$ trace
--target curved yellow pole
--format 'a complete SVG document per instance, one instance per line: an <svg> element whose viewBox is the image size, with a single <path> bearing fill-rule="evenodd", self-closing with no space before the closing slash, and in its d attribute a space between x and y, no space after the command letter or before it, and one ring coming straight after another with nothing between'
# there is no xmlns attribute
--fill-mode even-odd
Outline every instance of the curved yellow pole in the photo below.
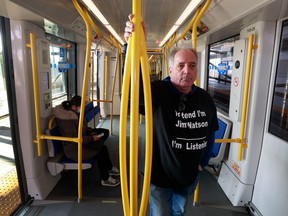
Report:
<svg viewBox="0 0 288 216"><path fill-rule="evenodd" d="M194 24L195 20L199 13L201 9L201 5L196 11L193 17L188 25L183 32L179 37L175 39L174 43L177 43L180 39L184 38L184 37L187 33L192 27ZM197 37L197 34L196 35Z"/></svg>
<svg viewBox="0 0 288 216"><path fill-rule="evenodd" d="M138 154L138 131L139 125L138 127L139 117L139 91L140 57L139 43L140 41L140 31L142 27L140 13L141 15L141 4L140 6L141 1L133 1L132 7L133 15L134 13L133 21L135 28L134 34L131 38L131 70L132 68L131 75L131 89L130 112L131 124L130 129L130 188L130 216L134 216L137 215L138 205Z"/></svg>
<svg viewBox="0 0 288 216"><path fill-rule="evenodd" d="M130 209L128 193L127 168L127 160L126 162L127 157L126 144L127 121L128 103L129 90L130 86L131 68L131 57L130 46L132 46L128 43L126 58L124 68L123 82L122 89L122 94L120 112L119 138L119 158L120 168L121 176L120 174L122 197L122 202L124 215L127 216L129 215Z"/></svg>
<svg viewBox="0 0 288 216"><path fill-rule="evenodd" d="M81 104L79 120L78 135L78 200L79 202L82 198L82 129L84 118L84 111L86 94L88 78L89 67L89 63L91 47L91 34L92 36L91 27L89 21L85 13L80 6L77 1L78 0L72 0L74 6L77 10L83 19L85 23L86 27L86 54L85 59L84 76L83 80L82 93Z"/></svg>
<svg viewBox="0 0 288 216"><path fill-rule="evenodd" d="M200 6L197 10L195 21L194 21L192 29L192 48L196 50L197 48L197 27L199 23L201 18L208 8L211 2L211 0L207 0L203 7L201 9L199 13L199 10ZM198 75L195 82L195 85L199 86L199 82Z"/></svg>
<svg viewBox="0 0 288 216"><path fill-rule="evenodd" d="M89 22L93 29L96 33L97 35L103 39L108 43L114 46L114 43L110 40L103 36L102 34L93 21L90 15L86 9L82 10L84 11Z"/></svg>
<svg viewBox="0 0 288 216"><path fill-rule="evenodd" d="M39 139L39 137L41 133L40 116L39 99L38 80L37 60L36 47L36 42L35 35L32 33L30 33L30 44L27 44L26 46L31 48L31 52L32 68L33 87L34 95L34 106L35 110L36 126L36 139L38 154L38 156L42 156L42 150L41 139Z"/></svg>
<svg viewBox="0 0 288 216"><path fill-rule="evenodd" d="M140 61L141 61L143 84L145 106L146 126L146 149L144 177L142 200L139 214L144 216L146 212L150 182L152 154L152 112L150 78L149 74L147 53L144 32L142 28L142 20L140 14L141 1L133 0L133 15L134 13L133 21L135 28L129 41L126 58L122 93L120 123L120 162L122 199L124 212L124 216L128 215L133 216L137 215L138 207L138 144L139 94L139 89ZM131 76L130 107L130 165L129 163L130 171L130 201L129 203L128 192L126 161L126 129L127 113L129 89L129 80Z"/></svg>
<svg viewBox="0 0 288 216"><path fill-rule="evenodd" d="M201 18L208 8L211 2L211 0L207 0L203 7L202 7L200 11L201 12L197 12L195 20L193 24L192 31L192 46L195 50L197 47L197 27L199 23ZM198 9L196 10L198 11Z"/></svg>
<svg viewBox="0 0 288 216"><path fill-rule="evenodd" d="M114 98L114 94L116 82L117 72L118 67L119 55L119 49L116 50L118 50L117 52L115 65L114 74L112 89L111 95L111 99L112 103L111 101L110 117L110 134L114 133L113 132L113 114L114 116L113 112Z"/></svg>
<svg viewBox="0 0 288 216"><path fill-rule="evenodd" d="M153 137L152 130L153 126L152 113L152 104L151 93L150 78L149 73L150 69L149 68L147 55L146 46L143 29L142 28L141 40L142 44L141 51L141 61L142 75L144 95L145 109L145 118L146 116L145 123L146 121L145 128L146 133L145 140L145 161L144 178L143 185L141 202L139 215L141 216L145 216L146 215L146 211L148 200L149 191L150 185L151 172L152 162L152 146L153 140L152 135Z"/></svg>

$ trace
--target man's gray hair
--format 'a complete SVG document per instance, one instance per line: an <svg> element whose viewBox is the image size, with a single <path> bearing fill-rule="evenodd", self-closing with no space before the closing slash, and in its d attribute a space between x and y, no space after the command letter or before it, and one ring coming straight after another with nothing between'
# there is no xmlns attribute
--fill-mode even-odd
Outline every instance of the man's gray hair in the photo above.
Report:
<svg viewBox="0 0 288 216"><path fill-rule="evenodd" d="M178 51L183 50L187 50L192 52L196 56L196 60L198 60L198 58L197 51L195 49L186 47L175 47L177 48L173 48L169 53L168 63L169 65L167 66L172 67L174 63L174 57Z"/></svg>

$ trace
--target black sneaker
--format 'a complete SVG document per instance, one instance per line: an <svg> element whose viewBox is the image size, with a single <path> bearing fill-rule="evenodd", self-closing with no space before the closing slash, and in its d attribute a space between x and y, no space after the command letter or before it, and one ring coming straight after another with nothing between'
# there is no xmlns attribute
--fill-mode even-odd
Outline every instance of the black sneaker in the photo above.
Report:
<svg viewBox="0 0 288 216"><path fill-rule="evenodd" d="M101 185L104 186L114 187L119 185L120 184L120 180L112 178L110 175L109 178L106 180L101 180Z"/></svg>
<svg viewBox="0 0 288 216"><path fill-rule="evenodd" d="M120 172L117 167L113 166L111 170L107 172L109 172L109 175L114 176L119 176L120 174Z"/></svg>

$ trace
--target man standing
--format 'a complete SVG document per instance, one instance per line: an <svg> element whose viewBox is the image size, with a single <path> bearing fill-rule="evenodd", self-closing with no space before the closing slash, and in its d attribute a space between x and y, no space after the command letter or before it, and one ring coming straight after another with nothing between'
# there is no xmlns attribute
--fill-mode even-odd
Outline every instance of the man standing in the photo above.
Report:
<svg viewBox="0 0 288 216"><path fill-rule="evenodd" d="M151 180L149 199L150 209L150 215L157 216L184 215L189 195L193 194L202 170L207 165L210 158L213 147L215 136L214 132L218 129L217 115L216 108L212 99L206 91L194 85L197 75L197 54L195 50L186 48L176 48L170 53L169 64L169 76L160 81L155 81L151 83L151 88L153 112L153 150ZM134 29L134 25L131 21L132 16L129 16L130 20L126 24L125 32L124 36L126 40L131 36Z"/></svg>

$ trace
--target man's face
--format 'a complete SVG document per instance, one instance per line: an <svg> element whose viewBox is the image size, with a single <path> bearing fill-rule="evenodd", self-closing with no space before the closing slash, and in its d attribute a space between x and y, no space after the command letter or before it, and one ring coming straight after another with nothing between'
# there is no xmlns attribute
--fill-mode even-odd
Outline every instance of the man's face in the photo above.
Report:
<svg viewBox="0 0 288 216"><path fill-rule="evenodd" d="M195 55L192 51L188 50L180 50L175 54L174 59L174 63L173 67L170 67L169 69L171 81L177 89L183 93L189 93L191 89L192 84L195 82L197 75L197 60Z"/></svg>

